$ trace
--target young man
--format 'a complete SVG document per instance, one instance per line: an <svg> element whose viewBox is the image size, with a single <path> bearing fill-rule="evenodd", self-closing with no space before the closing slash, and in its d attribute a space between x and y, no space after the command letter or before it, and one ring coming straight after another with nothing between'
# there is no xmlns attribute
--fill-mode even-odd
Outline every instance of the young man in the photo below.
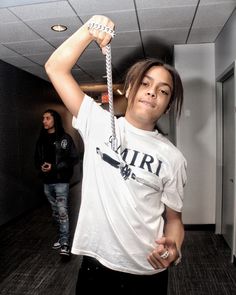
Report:
<svg viewBox="0 0 236 295"><path fill-rule="evenodd" d="M181 152L155 129L156 121L173 106L176 115L180 115L183 98L183 90L181 80L177 72L170 66L156 60L143 60L132 66L126 78L125 89L128 105L124 118L115 119L115 123L117 138L117 147L114 151L111 146L111 140L110 114L99 106L83 92L71 74L71 69L88 45L94 40L99 44L102 49L109 43L113 34L114 24L109 18L96 14L54 52L46 64L46 70L54 86L69 110L73 115L73 125L80 133L83 139L85 148L84 158L82 199L76 231L74 238L72 252L78 255L83 255L83 260L79 273L76 294L85 294L95 290L104 294L110 294L114 291L122 294L146 292L148 289L155 290L157 294L167 294L168 276L168 267L179 262L181 257L181 247L184 237L184 230L181 217L181 213L183 202L183 190L186 180L186 162Z"/></svg>
<svg viewBox="0 0 236 295"><path fill-rule="evenodd" d="M69 194L69 183L73 173L74 166L78 161L78 155L77 150L71 136L64 131L60 115L55 110L49 109L43 113L43 126L38 140L36 145L35 160L36 167L40 170L40 174L44 183L44 192L51 206L53 218L56 223L58 230L58 240L53 245L53 249L60 249L60 254L68 256L70 255L70 243L69 220L68 208Z"/></svg>

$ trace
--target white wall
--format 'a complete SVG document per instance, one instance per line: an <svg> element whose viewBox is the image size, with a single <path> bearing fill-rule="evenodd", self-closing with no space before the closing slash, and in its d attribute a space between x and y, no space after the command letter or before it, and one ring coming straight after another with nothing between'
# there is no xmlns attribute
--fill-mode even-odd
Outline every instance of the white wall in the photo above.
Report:
<svg viewBox="0 0 236 295"><path fill-rule="evenodd" d="M188 162L188 182L185 191L185 197L183 215L183 220L185 224L215 224L216 184L216 133L215 98L215 71L214 44L194 44L192 45L176 45L174 49L175 62L175 66L181 76L184 87L184 97L185 97L182 116L179 122L177 122L177 131L176 135L177 147L182 151Z"/></svg>
<svg viewBox="0 0 236 295"><path fill-rule="evenodd" d="M215 62L216 78L222 75L229 66L233 64L236 60L236 9L228 21L219 35L215 43ZM221 232L221 201L222 197L220 193L218 193L217 197L217 203L216 228L216 232ZM233 243L233 250L232 254L236 257L236 234L234 234ZM235 199L234 211L236 212L236 190L235 189L234 201ZM236 227L236 214L234 212L234 230ZM236 90L236 79L235 77L235 92ZM235 125L236 123L236 111L235 113ZM236 105L236 94L235 96L235 107ZM234 69L234 76L236 77L236 74ZM218 186L218 191L220 188L220 183ZM236 169L235 171L235 180L236 178ZM219 166L218 171L222 168ZM221 111L219 108L218 112L220 113ZM221 173L219 172L217 176ZM220 154L217 156L220 157ZM236 161L235 166L236 168ZM236 129L236 124L235 127ZM235 144L236 146L236 141Z"/></svg>
<svg viewBox="0 0 236 295"><path fill-rule="evenodd" d="M220 76L232 63L236 58L236 10L235 10L231 17L219 35L215 43L215 61L216 77Z"/></svg>

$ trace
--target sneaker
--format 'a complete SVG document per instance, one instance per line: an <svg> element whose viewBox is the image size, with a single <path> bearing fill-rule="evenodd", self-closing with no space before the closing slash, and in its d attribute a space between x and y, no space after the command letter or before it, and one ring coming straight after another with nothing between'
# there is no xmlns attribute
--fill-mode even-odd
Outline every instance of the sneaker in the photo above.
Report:
<svg viewBox="0 0 236 295"><path fill-rule="evenodd" d="M70 250L68 245L66 244L65 244L61 246L60 255L69 256L70 254Z"/></svg>
<svg viewBox="0 0 236 295"><path fill-rule="evenodd" d="M61 248L60 240L59 240L53 244L52 249L55 249L56 250Z"/></svg>

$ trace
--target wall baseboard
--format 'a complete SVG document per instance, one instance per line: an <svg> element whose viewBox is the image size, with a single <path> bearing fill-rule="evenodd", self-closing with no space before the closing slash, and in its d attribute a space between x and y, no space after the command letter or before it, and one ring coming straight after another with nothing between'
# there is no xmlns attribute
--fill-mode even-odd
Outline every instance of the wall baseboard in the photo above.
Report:
<svg viewBox="0 0 236 295"><path fill-rule="evenodd" d="M214 232L215 230L215 224L184 224L184 226L185 230L192 231L210 231Z"/></svg>

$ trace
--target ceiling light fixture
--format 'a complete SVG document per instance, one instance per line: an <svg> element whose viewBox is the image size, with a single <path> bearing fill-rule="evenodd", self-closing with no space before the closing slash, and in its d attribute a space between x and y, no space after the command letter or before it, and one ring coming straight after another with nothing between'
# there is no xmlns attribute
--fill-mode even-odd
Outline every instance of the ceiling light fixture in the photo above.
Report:
<svg viewBox="0 0 236 295"><path fill-rule="evenodd" d="M123 95L122 91L119 89L117 89L118 94Z"/></svg>
<svg viewBox="0 0 236 295"><path fill-rule="evenodd" d="M64 25L56 24L58 25L53 25L51 28L52 30L58 32L62 32L67 30L67 27Z"/></svg>

